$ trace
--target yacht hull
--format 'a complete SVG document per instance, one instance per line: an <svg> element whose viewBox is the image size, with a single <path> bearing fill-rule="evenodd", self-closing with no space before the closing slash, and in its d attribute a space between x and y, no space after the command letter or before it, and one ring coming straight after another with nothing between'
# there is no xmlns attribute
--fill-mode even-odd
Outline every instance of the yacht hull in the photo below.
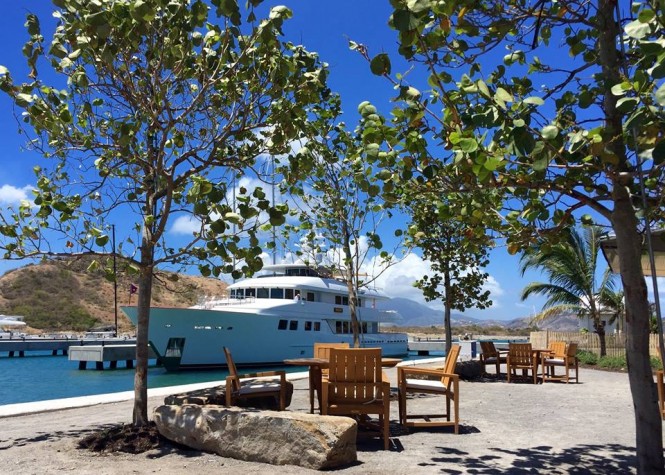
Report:
<svg viewBox="0 0 665 475"><path fill-rule="evenodd" d="M312 356L314 342L344 342L353 343L353 336L349 333L337 333L336 329L342 321L351 321L347 311L342 315L321 304L311 303L303 304L289 302L279 307L243 306L210 309L200 308L150 308L149 341L169 370L210 367L221 367L226 365L223 348L231 348L236 364L245 366L282 365L284 359ZM403 333L377 333L361 334L361 347L381 347L383 355L393 357L407 354L407 335ZM137 322L137 307L122 307L135 326ZM374 311L371 316L376 320L378 312ZM316 313L328 310L323 315Z"/></svg>

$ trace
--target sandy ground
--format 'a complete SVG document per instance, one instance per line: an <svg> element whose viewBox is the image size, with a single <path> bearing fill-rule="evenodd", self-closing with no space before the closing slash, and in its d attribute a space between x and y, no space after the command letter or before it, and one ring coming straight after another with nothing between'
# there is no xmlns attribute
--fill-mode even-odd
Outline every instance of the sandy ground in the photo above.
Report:
<svg viewBox="0 0 665 475"><path fill-rule="evenodd" d="M635 432L631 398L626 374L582 369L579 384L548 383L535 385L492 380L460 383L462 429L458 436L449 428L404 430L395 422L391 423L391 451L383 451L381 441L375 438L358 442L358 464L336 471L343 474L484 473L546 473L550 474L583 473L613 474L635 473ZM316 473L311 470L293 466L276 466L240 461L202 452L178 450L154 451L138 455L120 454L101 455L76 448L77 441L92 430L108 425L131 421L132 401L127 401L32 414L0 417L0 473L17 474L117 474L121 473L200 474L238 473L265 474L282 473L287 474ZM294 380L294 401L288 410L307 412L309 405L306 379ZM417 410L436 404L443 399L422 396L409 401L409 406ZM396 402L391 405L391 420L398 421ZM163 397L151 397L151 408L162 403ZM396 369L387 371L394 385Z"/></svg>

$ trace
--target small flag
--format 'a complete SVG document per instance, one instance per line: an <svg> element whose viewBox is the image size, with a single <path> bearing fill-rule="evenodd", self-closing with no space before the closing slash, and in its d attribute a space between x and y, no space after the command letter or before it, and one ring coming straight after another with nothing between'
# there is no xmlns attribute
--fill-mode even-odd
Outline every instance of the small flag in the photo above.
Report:
<svg viewBox="0 0 665 475"><path fill-rule="evenodd" d="M137 292L138 288L138 287L133 284L130 284L130 294L135 294Z"/></svg>

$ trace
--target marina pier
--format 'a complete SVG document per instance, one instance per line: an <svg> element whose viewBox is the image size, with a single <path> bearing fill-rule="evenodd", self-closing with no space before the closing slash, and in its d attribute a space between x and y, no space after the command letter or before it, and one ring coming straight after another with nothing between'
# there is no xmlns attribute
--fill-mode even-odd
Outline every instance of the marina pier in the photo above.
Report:
<svg viewBox="0 0 665 475"><path fill-rule="evenodd" d="M0 356L5 354L9 357L23 357L30 352L51 352L52 356L63 355L68 355L70 347L75 346L105 345L135 344L135 339L119 338L103 338L97 339L77 338L16 338L12 339L0 339Z"/></svg>

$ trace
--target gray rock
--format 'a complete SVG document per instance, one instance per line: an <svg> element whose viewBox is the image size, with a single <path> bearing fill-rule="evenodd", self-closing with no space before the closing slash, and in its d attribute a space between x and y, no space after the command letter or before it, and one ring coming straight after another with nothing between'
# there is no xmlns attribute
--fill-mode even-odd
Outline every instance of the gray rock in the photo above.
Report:
<svg viewBox="0 0 665 475"><path fill-rule="evenodd" d="M187 405L165 405L155 408L153 418L160 433L165 437L182 445L236 459L280 465L296 465L317 470L335 468L357 462L356 446L357 424L352 418L278 411L267 411L247 410L235 407Z"/></svg>

